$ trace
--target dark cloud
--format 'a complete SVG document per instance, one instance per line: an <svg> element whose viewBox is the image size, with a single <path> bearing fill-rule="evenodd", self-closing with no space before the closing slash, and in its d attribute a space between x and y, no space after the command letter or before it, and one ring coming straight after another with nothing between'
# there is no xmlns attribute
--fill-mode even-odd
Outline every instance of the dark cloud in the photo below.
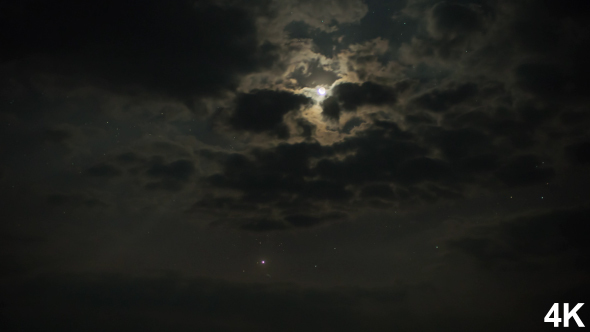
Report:
<svg viewBox="0 0 590 332"><path fill-rule="evenodd" d="M322 213L316 216L317 215L294 214L285 216L284 219L287 222L293 227L301 227L305 228L314 226L331 221L342 221L348 219L348 214L341 212L333 212L331 213Z"/></svg>
<svg viewBox="0 0 590 332"><path fill-rule="evenodd" d="M324 150L318 143L301 143L297 144L282 144L273 149L265 150L254 150L252 159L244 155L236 153L223 156L221 162L223 166L222 173L209 177L209 182L217 186L234 188L242 190L246 193L255 196L259 194L268 193L268 197L273 197L277 192L297 190L301 189L303 177L311 174L309 167L310 158L323 155L330 152Z"/></svg>
<svg viewBox="0 0 590 332"><path fill-rule="evenodd" d="M487 136L474 130L439 131L432 139L432 145L440 147L449 160L429 157L433 150L416 143L417 137L403 130L394 122L375 120L371 127L326 148L316 143L284 144L268 150L256 149L247 154L232 154L224 156L205 153L222 164L222 171L209 177L207 181L212 188L239 190L243 195L239 198L219 198L214 202L221 202L230 210L243 210L244 205L251 204L260 208L269 204L288 216L294 208L306 210L311 214L295 214L302 217L300 223L312 225L323 222L321 215L326 205L317 206L322 200L337 210L349 203L354 196L351 188L359 188L361 201L374 199L431 201L439 199L456 199L462 197L461 184L475 181L470 174L486 172L490 175L494 172L506 182L512 185L516 182L533 183L552 177L551 169L543 167L542 175L548 172L546 176L522 176L528 169L521 170L519 159L500 168L498 156L492 153L491 143ZM258 230L283 228L290 220L276 220L263 210L250 210L251 214L258 216L255 222L247 222L245 226ZM398 186L399 194L386 184L375 184L375 182L387 182ZM207 204L199 201L199 210L207 210ZM218 203L211 202L211 209L220 209ZM345 154L346 158L333 158L339 154ZM422 189L414 186L426 184Z"/></svg>
<svg viewBox="0 0 590 332"><path fill-rule="evenodd" d="M463 185L479 183L484 186L485 178L493 176L509 186L527 186L547 182L554 179L556 171L551 165L551 160L530 154L520 154L507 158L500 157L502 150L494 137L504 137L514 144L514 148L524 148L536 144L534 140L536 128L547 123L557 113L551 108L524 104L515 108L517 112L509 115L520 120L502 120L506 115L501 112L491 115L482 112L450 113L445 122L459 129L446 129L427 127L428 131L403 130L394 122L375 119L360 131L326 148L315 144L281 145L275 149L255 149L248 155L234 154L220 160L224 166L223 172L209 177L208 181L213 187L237 189L245 195L239 199L239 204L272 204L288 215L288 211L296 206L312 213L304 216L308 224L321 224L320 211L314 202L325 201L335 207L344 202L350 204L354 191L358 190L360 202L381 199L410 202L431 202L441 199L455 200L463 197ZM328 97L323 103L323 115L329 118L327 111L335 108L334 115L339 116L342 102L338 99L340 91L335 87L335 96ZM479 92L476 85L469 83L437 95L447 97L454 102L464 99L454 96L459 91ZM254 227L258 230L283 228L288 220L272 221L268 217L263 225L270 223L268 227ZM344 126L347 132L366 121L354 117ZM421 115L425 120L418 120L417 124L428 123L432 126L432 118ZM396 187L395 191L388 185L375 185L376 181L390 183ZM432 157L436 150L443 153L438 157ZM354 89L359 89L359 85L349 84ZM374 100L373 95L362 101ZM346 157L333 158L340 154ZM451 102L441 102L450 106ZM261 216L268 216L264 211Z"/></svg>
<svg viewBox="0 0 590 332"><path fill-rule="evenodd" d="M304 119L299 118L296 122L298 127L301 131L301 136L308 138L309 138L313 137L316 129L316 125Z"/></svg>
<svg viewBox="0 0 590 332"><path fill-rule="evenodd" d="M401 131L395 123L387 122L377 122L375 128L358 133L355 137L348 138L334 147L337 151L346 152L356 152L341 160L324 159L318 162L315 170L325 178L352 183L361 183L369 181L384 181L393 179L396 170L402 161L425 154L427 150L411 141L408 133Z"/></svg>
<svg viewBox="0 0 590 332"><path fill-rule="evenodd" d="M341 109L339 105L338 101L336 97L331 96L327 98L321 103L322 109L322 115L326 118L328 119L339 120L340 116Z"/></svg>
<svg viewBox="0 0 590 332"><path fill-rule="evenodd" d="M396 176L398 181L405 184L412 184L424 181L443 181L451 176L452 174L451 168L449 164L441 160L424 157L419 157L402 162L397 171L398 171Z"/></svg>
<svg viewBox="0 0 590 332"><path fill-rule="evenodd" d="M276 59L273 54L274 48L268 44L260 49L257 45L256 30L252 17L238 8L207 6L193 7L188 1L170 1L163 5L156 1L146 1L140 6L128 1L108 1L89 5L71 1L56 4L39 1L28 1L3 7L1 40L3 45L2 60L35 61L32 57L42 56L52 63L53 71L59 74L78 73L79 77L92 78L98 83L111 87L139 85L144 88L180 97L213 94L236 87L238 76L269 65ZM110 22L107 27L102 22Z"/></svg>
<svg viewBox="0 0 590 332"><path fill-rule="evenodd" d="M285 220L296 227L307 227L314 226L320 223L320 218L314 216L302 215L293 215L285 217Z"/></svg>
<svg viewBox="0 0 590 332"><path fill-rule="evenodd" d="M410 114L406 115L405 119L407 123L414 125L425 124L431 124L435 123L435 119L431 116L425 113L420 113L416 114Z"/></svg>
<svg viewBox="0 0 590 332"><path fill-rule="evenodd" d="M361 125L361 124L365 122L361 119L357 117L354 117L346 122L342 127L342 132L348 134L350 134L353 129ZM324 111L325 113L325 109L324 107Z"/></svg>
<svg viewBox="0 0 590 332"><path fill-rule="evenodd" d="M196 169L193 161L187 160L178 160L173 162L167 163L164 162L163 158L159 157L154 157L150 162L150 166L145 173L151 178L160 179L156 182L151 182L146 185L146 189L159 190L177 191L181 190L184 186L196 172Z"/></svg>
<svg viewBox="0 0 590 332"><path fill-rule="evenodd" d="M529 148L535 145L534 132L536 129L521 121L517 121L506 119L493 121L487 125L494 136L498 136L507 137L514 148L521 149Z"/></svg>
<svg viewBox="0 0 590 332"><path fill-rule="evenodd" d="M273 132L282 138L288 137L283 120L283 116L289 112L299 110L300 107L312 103L310 98L285 91L261 90L255 90L248 93L242 93L238 95L235 102L236 108L230 119L230 123L234 129L253 131L258 133L265 132Z"/></svg>
<svg viewBox="0 0 590 332"><path fill-rule="evenodd" d="M366 105L393 105L397 100L397 93L394 88L370 82L365 82L361 84L351 83L341 83L332 88L331 95L321 103L323 110L322 115L328 119L333 119L338 120L342 111L356 111L359 106Z"/></svg>
<svg viewBox="0 0 590 332"><path fill-rule="evenodd" d="M484 112L480 111L468 111L468 112L456 114L456 113L447 114L444 120L448 120L449 125L456 128L474 127L479 128L486 128L492 120L492 117L488 114ZM430 122L433 122L432 116L425 114L424 116L430 119Z"/></svg>
<svg viewBox="0 0 590 332"><path fill-rule="evenodd" d="M284 30L288 35L289 38L298 39L305 39L313 37L310 31L312 27L302 21L293 21L291 22L285 26Z"/></svg>
<svg viewBox="0 0 590 332"><path fill-rule="evenodd" d="M116 158L117 162L121 163L122 164L133 164L138 163L144 161L144 159L136 154L136 153L131 152L127 152L119 155Z"/></svg>
<svg viewBox="0 0 590 332"><path fill-rule="evenodd" d="M336 204L347 201L353 197L353 192L346 188L346 183L332 179L323 179L311 180L315 173L310 164L311 159L330 155L334 152L324 148L317 143L301 143L296 145L282 144L271 150L256 150L252 152L252 159L240 154L229 155L222 160L223 172L208 177L208 183L215 188L222 188L238 190L244 194L239 200L231 200L228 206L248 204L259 207L271 204L284 214L289 214L293 207L300 211L309 210L312 214L303 217L285 217L286 222L296 227L318 223L334 218L324 216L326 209L318 209L315 204L322 202L329 204ZM254 221L246 223L246 228L256 230L274 230L278 227L283 228L288 225L281 221L277 221L269 216L269 212L263 210L253 211L253 215L259 215ZM202 211L209 208L200 201L198 205ZM244 215L236 221L241 223ZM221 201L226 202L226 198Z"/></svg>
<svg viewBox="0 0 590 332"><path fill-rule="evenodd" d="M283 145L273 152L269 151L258 152L254 160L250 160L244 156L236 154L229 156L225 162L224 173L214 175L209 178L209 183L218 187L239 189L247 195L247 199L263 202L274 201L281 198L281 194L296 194L305 199L324 200L343 200L351 197L351 192L345 189L343 184L337 182L322 180L307 181L303 177L313 174L309 166L309 160L319 146L315 144L307 144L303 143L295 146Z"/></svg>
<svg viewBox="0 0 590 332"><path fill-rule="evenodd" d="M454 106L474 97L478 92L478 85L471 83L465 83L458 86L451 86L445 89L446 90L435 89L420 96L414 99L413 102L416 106L435 112L443 112Z"/></svg>
<svg viewBox="0 0 590 332"><path fill-rule="evenodd" d="M306 186L302 189L301 193L304 195L313 199L326 200L333 201L344 200L348 199L352 197L352 192L346 189L344 184L336 182L323 180L316 181L312 181L306 184Z"/></svg>
<svg viewBox="0 0 590 332"><path fill-rule="evenodd" d="M114 177L122 174L121 170L111 165L104 163L102 163L91 167L87 169L87 174L94 177Z"/></svg>
<svg viewBox="0 0 590 332"><path fill-rule="evenodd" d="M152 177L159 178L168 178L181 181L186 180L195 172L195 168L193 162L186 160L179 160L172 162L166 165L161 158L155 158L152 162L152 166L147 170L147 174Z"/></svg>
<svg viewBox="0 0 590 332"><path fill-rule="evenodd" d="M315 53L320 54L328 58L332 58L336 55L335 50L339 44L336 41L338 34L337 32L331 32L329 33L320 29L314 28L302 21L293 21L285 26L284 30L289 38L297 40L304 39L309 39L313 42L312 49ZM319 76L324 76L324 81L329 80L336 76L332 73L326 73L330 75L321 75L321 68L320 71ZM293 77L297 79L301 85L300 78L296 77L302 77L302 71L294 73ZM335 26L338 22L332 22L329 26ZM337 79L335 78L330 83L318 83L331 85L330 84ZM312 80L310 76L308 80Z"/></svg>
<svg viewBox="0 0 590 332"><path fill-rule="evenodd" d="M242 201L238 198L228 197L213 197L209 196L203 198L194 204L189 211L190 212L204 211L205 212L210 211L214 211L218 213L225 211L255 211L257 206Z"/></svg>
<svg viewBox="0 0 590 332"><path fill-rule="evenodd" d="M244 224L240 226L241 229L254 232L267 232L272 231L285 230L289 228L288 225L283 222L275 220L265 219L256 219L252 220L247 220Z"/></svg>
<svg viewBox="0 0 590 332"><path fill-rule="evenodd" d="M317 53L323 55L327 58L332 58L336 55L334 51L336 47L336 36L327 33L322 31L319 31L314 34L313 43L314 41L314 46L311 50Z"/></svg>
<svg viewBox="0 0 590 332"><path fill-rule="evenodd" d="M588 23L578 18L588 11L588 7L576 1L545 1L533 7L527 6L517 7L512 28L516 32L514 44L518 46L518 51L534 56L529 60L515 66L514 74L520 87L525 91L535 94L536 98L547 101L558 101L568 104L574 102L587 102L587 96L585 92L588 87L586 78L590 71L590 67L585 59L589 54L587 47L581 46L589 41Z"/></svg>
<svg viewBox="0 0 590 332"><path fill-rule="evenodd" d="M403 14L403 9L408 5L408 1L366 1L368 8L368 14L361 18L360 23L346 24L340 24L339 29L335 34L343 39L336 46L337 52L346 49L352 45L377 38L381 38L388 41L394 45L399 45L403 42L409 42L417 29L417 21Z"/></svg>
<svg viewBox="0 0 590 332"><path fill-rule="evenodd" d="M492 171L498 168L499 160L499 156L491 153L487 154L476 154L465 157L457 161L456 165L467 173L479 172Z"/></svg>
<svg viewBox="0 0 590 332"><path fill-rule="evenodd" d="M468 157L483 153L490 153L492 150L492 140L486 135L480 131L472 129L458 129L460 130L444 131L434 134L432 140L433 145L437 146L442 150L446 157L452 160L464 157Z"/></svg>
<svg viewBox="0 0 590 332"><path fill-rule="evenodd" d="M332 88L332 95L341 103L343 110L349 111L353 111L362 105L375 105L394 104L397 100L396 92L393 88L370 82L365 82L361 84L351 83L342 83Z"/></svg>
<svg viewBox="0 0 590 332"><path fill-rule="evenodd" d="M385 184L375 184L369 185L364 187L360 193L361 197L365 198L374 197L386 199L390 199L395 198L396 195L389 185Z"/></svg>

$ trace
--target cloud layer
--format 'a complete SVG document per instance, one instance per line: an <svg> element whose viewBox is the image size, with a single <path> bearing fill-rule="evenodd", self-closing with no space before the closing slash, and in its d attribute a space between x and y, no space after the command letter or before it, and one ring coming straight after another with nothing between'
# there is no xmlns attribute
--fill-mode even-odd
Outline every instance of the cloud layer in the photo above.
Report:
<svg viewBox="0 0 590 332"><path fill-rule="evenodd" d="M490 330L538 330L530 320L541 321L551 302L576 300L588 290L578 281L588 277L587 217L590 152L588 93L590 26L586 19L590 6L580 1L430 1L233 1L106 1L90 3L31 1L0 5L0 150L1 258L7 267L1 276L5 293L17 302L10 320L18 327L27 300L37 305L43 324L71 309L105 327L115 329L92 310L119 313L117 305L128 304L138 321L146 322L145 310L158 311L153 326L167 327L175 308L185 308L178 326L230 331L275 329L288 325L294 329L343 330L475 330L485 322ZM512 316L497 320L506 304L526 318ZM146 278L152 271L175 271L177 277ZM35 293L57 297L55 309ZM185 314L194 309L201 323L190 322ZM284 312L302 312L308 319L294 319ZM316 93L319 86L326 88L325 97ZM327 285L353 287L328 290ZM59 293L74 284L72 293ZM26 289L40 290L22 297ZM467 319L457 326L455 317Z"/></svg>

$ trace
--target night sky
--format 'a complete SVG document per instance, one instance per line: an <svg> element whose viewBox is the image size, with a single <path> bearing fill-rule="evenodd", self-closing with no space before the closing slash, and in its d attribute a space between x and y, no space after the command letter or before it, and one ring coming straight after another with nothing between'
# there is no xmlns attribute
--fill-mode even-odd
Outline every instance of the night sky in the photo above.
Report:
<svg viewBox="0 0 590 332"><path fill-rule="evenodd" d="M339 0L73 1L11 0L0 3L0 330L5 331L465 331L543 331L556 329L543 319L554 303L587 303L590 296L590 2L579 0L391 0ZM590 322L589 302L577 313L587 327Z"/></svg>

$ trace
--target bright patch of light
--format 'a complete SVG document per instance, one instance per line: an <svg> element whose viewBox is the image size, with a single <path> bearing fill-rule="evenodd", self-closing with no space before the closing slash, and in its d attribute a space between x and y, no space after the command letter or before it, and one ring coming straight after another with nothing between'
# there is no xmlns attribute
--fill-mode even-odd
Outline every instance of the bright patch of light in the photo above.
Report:
<svg viewBox="0 0 590 332"><path fill-rule="evenodd" d="M264 264L266 262L264 260L260 263Z"/></svg>
<svg viewBox="0 0 590 332"><path fill-rule="evenodd" d="M317 91L319 95L325 95L326 93L326 92L325 88L321 87L317 89Z"/></svg>

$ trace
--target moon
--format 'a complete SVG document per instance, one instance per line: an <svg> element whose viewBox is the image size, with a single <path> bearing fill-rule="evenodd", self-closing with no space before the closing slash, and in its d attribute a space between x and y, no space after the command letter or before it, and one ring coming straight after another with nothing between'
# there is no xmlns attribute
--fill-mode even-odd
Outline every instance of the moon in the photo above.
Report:
<svg viewBox="0 0 590 332"><path fill-rule="evenodd" d="M317 89L318 94L321 95L325 95L326 93L326 89L323 87L321 87Z"/></svg>

